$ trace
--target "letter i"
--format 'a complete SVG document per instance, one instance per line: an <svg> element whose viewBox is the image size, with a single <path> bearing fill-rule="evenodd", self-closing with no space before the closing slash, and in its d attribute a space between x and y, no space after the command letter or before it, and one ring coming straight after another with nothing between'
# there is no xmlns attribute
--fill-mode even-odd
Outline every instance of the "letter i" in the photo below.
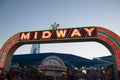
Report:
<svg viewBox="0 0 120 80"><path fill-rule="evenodd" d="M38 32L35 32L34 37L34 39L37 39L38 37Z"/></svg>

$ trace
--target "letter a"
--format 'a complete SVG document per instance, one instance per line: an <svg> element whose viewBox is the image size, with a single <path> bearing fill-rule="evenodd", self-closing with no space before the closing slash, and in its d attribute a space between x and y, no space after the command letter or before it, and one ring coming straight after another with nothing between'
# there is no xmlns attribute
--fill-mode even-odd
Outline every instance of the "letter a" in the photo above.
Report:
<svg viewBox="0 0 120 80"><path fill-rule="evenodd" d="M82 36L78 30L79 29L74 29L71 35L71 37L75 37L76 36L81 37Z"/></svg>

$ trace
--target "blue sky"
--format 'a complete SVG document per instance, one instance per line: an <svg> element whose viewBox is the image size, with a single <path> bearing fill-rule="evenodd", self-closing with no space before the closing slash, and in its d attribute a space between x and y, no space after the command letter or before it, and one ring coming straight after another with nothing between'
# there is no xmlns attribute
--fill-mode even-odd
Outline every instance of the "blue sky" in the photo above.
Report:
<svg viewBox="0 0 120 80"><path fill-rule="evenodd" d="M42 30L50 29L51 26L49 26L55 22L60 24L60 28L80 27L89 26L100 26L108 29L111 30L117 34L120 35L120 0L0 0L0 48L4 44L7 39L16 33L25 31L29 31ZM89 58L98 56L109 55L110 53L102 44L94 42L86 43L80 43L76 42L78 43L73 43L65 44L67 43L61 44L41 44L41 52L61 52L70 53L81 56ZM30 47L32 46L26 45L25 46L21 46L19 50L18 48L15 54L24 53L29 53L30 51ZM84 50L87 48L89 50ZM26 49L23 48L25 47ZM97 52L98 54L95 53Z"/></svg>

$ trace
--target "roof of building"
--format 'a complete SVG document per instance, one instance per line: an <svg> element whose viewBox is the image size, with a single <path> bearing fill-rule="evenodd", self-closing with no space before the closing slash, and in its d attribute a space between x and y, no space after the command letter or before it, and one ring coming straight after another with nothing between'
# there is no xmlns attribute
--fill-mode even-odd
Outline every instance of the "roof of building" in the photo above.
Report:
<svg viewBox="0 0 120 80"><path fill-rule="evenodd" d="M88 59L78 56L72 54L58 53L48 52L50 53L46 53L32 54L28 54L14 55L12 59L12 63L16 63L26 65L40 65L41 63L46 57L51 56L56 56L62 59L67 67L69 66L70 68L70 66L80 68L84 66L88 66L92 65L101 64L101 61L100 63L97 61ZM109 56L108 60L110 58ZM104 60L104 57L103 58Z"/></svg>

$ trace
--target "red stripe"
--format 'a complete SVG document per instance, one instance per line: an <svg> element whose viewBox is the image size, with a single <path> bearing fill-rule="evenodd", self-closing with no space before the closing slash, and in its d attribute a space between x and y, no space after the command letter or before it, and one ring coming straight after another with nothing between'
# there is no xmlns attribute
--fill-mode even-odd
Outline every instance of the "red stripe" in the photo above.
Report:
<svg viewBox="0 0 120 80"><path fill-rule="evenodd" d="M2 56L0 63L0 68L3 68L5 61L7 55L10 48L15 44L19 42L19 39L15 39L17 40L12 41L6 48L3 55Z"/></svg>
<svg viewBox="0 0 120 80"><path fill-rule="evenodd" d="M97 27L97 30L100 31L107 33L114 37L116 40L120 41L120 37L118 35L107 29L99 27Z"/></svg>
<svg viewBox="0 0 120 80"><path fill-rule="evenodd" d="M119 49L113 40L112 40L106 36L101 34L97 34L97 38L101 39L102 40L103 40L109 44L113 47L115 51L119 50Z"/></svg>
<svg viewBox="0 0 120 80"><path fill-rule="evenodd" d="M8 43L14 38L20 35L20 33L19 33L17 34L16 34L9 38L2 47L1 50L2 51L6 45Z"/></svg>
<svg viewBox="0 0 120 80"><path fill-rule="evenodd" d="M116 44L115 44L113 40L112 40L106 36L101 34L97 34L97 38L101 39L102 40L103 40L109 44L110 44L110 46L114 48L117 58L118 64L118 68L120 71L120 51Z"/></svg>

